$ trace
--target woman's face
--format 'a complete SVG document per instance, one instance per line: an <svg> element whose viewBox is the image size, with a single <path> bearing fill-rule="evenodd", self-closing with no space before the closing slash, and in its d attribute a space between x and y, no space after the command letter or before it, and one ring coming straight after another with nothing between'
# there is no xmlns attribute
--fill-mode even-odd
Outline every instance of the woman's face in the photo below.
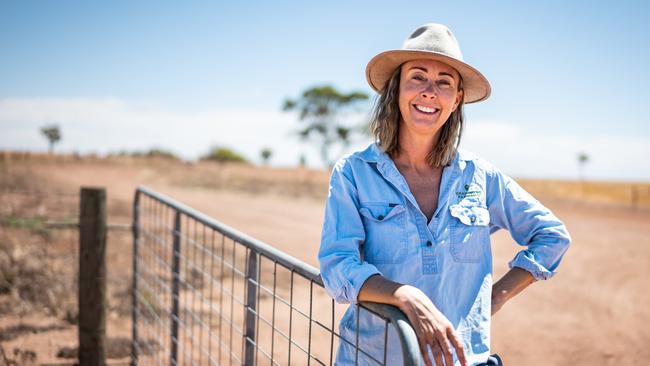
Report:
<svg viewBox="0 0 650 366"><path fill-rule="evenodd" d="M400 123L400 129L405 128L418 134L428 134L435 135L448 119L452 112L456 110L462 97L462 91L458 89L460 77L457 71L451 67L441 62L432 60L414 60L403 64L401 70L399 93L398 101L402 119Z"/></svg>

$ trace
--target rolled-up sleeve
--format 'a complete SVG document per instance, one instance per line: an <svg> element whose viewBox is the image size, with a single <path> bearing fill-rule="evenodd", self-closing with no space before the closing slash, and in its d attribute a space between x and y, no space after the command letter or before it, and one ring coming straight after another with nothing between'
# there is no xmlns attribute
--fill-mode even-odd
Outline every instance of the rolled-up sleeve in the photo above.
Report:
<svg viewBox="0 0 650 366"><path fill-rule="evenodd" d="M571 242L571 238L564 224L547 208L527 192L511 178L494 168L486 174L488 181L487 203L490 214L490 220L491 232L503 228L509 231L511 236L519 244L528 248L521 251L509 262L509 268L518 267L531 273L536 280L548 279L553 276Z"/></svg>
<svg viewBox="0 0 650 366"><path fill-rule="evenodd" d="M382 273L373 265L361 260L360 247L363 243L365 238L364 226L358 211L358 195L349 166L343 158L334 167L330 180L328 196L325 211L323 228L318 256L322 278L327 293L339 303L357 303L359 292L365 281L373 275Z"/></svg>

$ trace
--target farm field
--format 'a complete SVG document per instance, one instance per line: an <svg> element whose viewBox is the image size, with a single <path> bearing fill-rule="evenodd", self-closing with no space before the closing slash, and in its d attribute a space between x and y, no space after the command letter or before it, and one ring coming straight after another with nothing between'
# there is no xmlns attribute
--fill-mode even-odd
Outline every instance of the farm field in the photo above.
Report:
<svg viewBox="0 0 650 366"><path fill-rule="evenodd" d="M56 356L62 349L76 345L76 328L74 324L76 297L75 277L77 233L68 229L46 230L36 217L46 217L59 221L74 220L78 214L78 193L80 185L107 187L109 224L130 224L134 187L142 184L184 203L316 267L324 201L327 189L328 172L303 169L285 169L203 163L192 164L154 159L117 158L113 159L20 159L5 156L0 162L0 218L12 218L0 227L0 266L14 266L11 284L0 288L0 344L9 358L35 359L37 363L62 363L71 360ZM650 331L647 326L650 321L650 281L645 273L650 266L650 184L543 181L521 180L521 184L566 222L574 242L554 279L533 284L493 317L492 350L501 355L507 365L638 365L650 356ZM128 360L131 331L130 300L132 240L128 231L110 231L108 239L108 275L109 297L108 334L111 339L109 354L117 363ZM507 263L520 249L504 231L493 234L494 276L496 280L507 271ZM32 218L20 222L19 217Z"/></svg>

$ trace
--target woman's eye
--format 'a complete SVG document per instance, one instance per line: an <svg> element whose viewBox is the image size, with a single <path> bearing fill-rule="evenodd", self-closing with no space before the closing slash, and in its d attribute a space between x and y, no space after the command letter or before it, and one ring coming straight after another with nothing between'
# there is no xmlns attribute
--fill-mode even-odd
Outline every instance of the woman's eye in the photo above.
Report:
<svg viewBox="0 0 650 366"><path fill-rule="evenodd" d="M414 78L412 79L414 79L421 81L426 79L422 76L420 75L416 75L412 77Z"/></svg>
<svg viewBox="0 0 650 366"><path fill-rule="evenodd" d="M450 87L451 85L451 83L449 81L445 80L440 80L436 83L440 86L443 87Z"/></svg>

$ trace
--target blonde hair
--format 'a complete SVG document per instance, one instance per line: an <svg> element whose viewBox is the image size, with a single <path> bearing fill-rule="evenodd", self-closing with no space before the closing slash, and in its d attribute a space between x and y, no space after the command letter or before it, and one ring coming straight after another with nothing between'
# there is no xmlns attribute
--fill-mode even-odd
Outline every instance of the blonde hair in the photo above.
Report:
<svg viewBox="0 0 650 366"><path fill-rule="evenodd" d="M370 126L371 133L382 150L393 158L399 153L399 128L401 115L399 107L399 94L401 67L398 67L393 73L386 86L379 95L373 108ZM440 130L439 136L427 158L428 163L433 167L440 167L449 165L454 158L456 150L460 143L464 122L463 111L464 95L460 101L458 106ZM462 78L459 84L459 90L463 89Z"/></svg>

